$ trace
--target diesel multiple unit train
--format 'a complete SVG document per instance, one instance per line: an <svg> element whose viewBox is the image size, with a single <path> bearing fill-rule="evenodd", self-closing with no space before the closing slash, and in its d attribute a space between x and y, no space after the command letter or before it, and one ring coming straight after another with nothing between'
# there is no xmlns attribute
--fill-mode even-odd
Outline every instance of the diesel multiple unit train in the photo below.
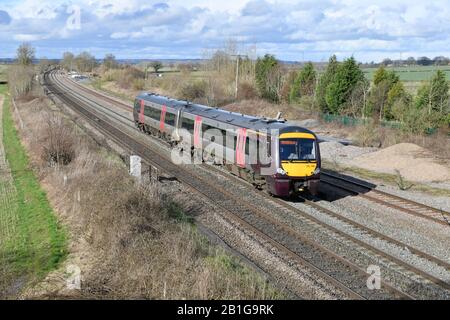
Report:
<svg viewBox="0 0 450 320"><path fill-rule="evenodd" d="M201 150L201 159L213 158L215 163L224 166L234 174L250 182L259 188L265 189L274 196L286 197L306 190L316 195L320 178L320 170L321 164L318 140L314 133L304 128L290 124L284 120L262 118L245 115L211 107L173 99L151 93L141 93L135 100L133 112L135 124L138 128L146 133L158 136L181 150L189 148L193 156L197 150ZM218 147L222 148L222 152L217 152ZM217 148L210 148L212 143Z"/></svg>

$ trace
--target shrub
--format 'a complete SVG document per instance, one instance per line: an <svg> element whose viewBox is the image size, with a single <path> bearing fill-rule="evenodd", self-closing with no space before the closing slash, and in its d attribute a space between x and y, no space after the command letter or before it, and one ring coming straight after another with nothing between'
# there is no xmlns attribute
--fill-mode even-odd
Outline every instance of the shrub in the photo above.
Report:
<svg viewBox="0 0 450 320"><path fill-rule="evenodd" d="M35 73L32 66L22 66L16 65L18 66L12 66L8 68L8 81L12 96L16 98L24 96L28 94L32 90L33 84L33 80Z"/></svg>
<svg viewBox="0 0 450 320"><path fill-rule="evenodd" d="M244 82L239 84L238 95L238 99L241 100L247 100L257 98L258 94L256 89L251 83L247 82Z"/></svg>
<svg viewBox="0 0 450 320"><path fill-rule="evenodd" d="M51 166L56 164L61 165L67 165L75 158L75 144L73 136L73 131L66 125L61 117L53 115L49 115L46 122L45 135L45 142L42 148L42 158Z"/></svg>
<svg viewBox="0 0 450 320"><path fill-rule="evenodd" d="M139 79L143 80L145 77L145 73L135 68L136 67L127 66L119 72L117 76L118 78L117 82L120 87L125 89L129 89L133 86L134 88L134 81Z"/></svg>
<svg viewBox="0 0 450 320"><path fill-rule="evenodd" d="M296 78L297 74L294 70L292 70L288 72L288 74L283 77L283 83L280 92L280 97L281 101L289 103L290 99L289 100L290 96L291 88Z"/></svg>
<svg viewBox="0 0 450 320"><path fill-rule="evenodd" d="M365 147L381 147L382 143L380 135L378 129L377 131L377 126L374 121L370 121L370 122L359 127L356 132L356 141L358 145Z"/></svg>
<svg viewBox="0 0 450 320"><path fill-rule="evenodd" d="M192 101L203 98L205 98L207 89L207 84L204 80L200 80L190 83L186 83L181 89L179 94L181 99Z"/></svg>
<svg viewBox="0 0 450 320"><path fill-rule="evenodd" d="M119 78L118 75L118 71L116 70L107 70L103 75L103 80L108 81L115 81Z"/></svg>
<svg viewBox="0 0 450 320"><path fill-rule="evenodd" d="M133 80L133 88L136 90L143 90L145 85L145 81L142 79L137 79Z"/></svg>
<svg viewBox="0 0 450 320"><path fill-rule="evenodd" d="M415 185L412 184L407 182L401 174L399 170L395 169L396 175L396 182L400 190L404 191L409 189Z"/></svg>

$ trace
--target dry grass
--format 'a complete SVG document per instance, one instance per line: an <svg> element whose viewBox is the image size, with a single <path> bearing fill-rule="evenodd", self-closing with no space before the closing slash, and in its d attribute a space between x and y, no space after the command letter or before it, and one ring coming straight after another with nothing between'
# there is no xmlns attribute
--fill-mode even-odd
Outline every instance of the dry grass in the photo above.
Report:
<svg viewBox="0 0 450 320"><path fill-rule="evenodd" d="M126 166L117 158L95 144L79 130L72 127L75 156L71 162L65 166L50 167L41 158L42 144L46 138L46 124L49 116L47 99L36 99L20 106L27 131L21 133L51 202L70 232L70 253L67 264L74 264L81 268L82 290L67 290L65 286L66 273L62 270L49 276L45 282L23 294L25 298L48 297L95 298L204 299L270 299L280 296L259 275L242 266L220 249L209 245L185 216L181 209L171 201L170 190L165 190L161 184L142 186L137 184L128 174ZM65 121L64 125L70 127L71 123Z"/></svg>

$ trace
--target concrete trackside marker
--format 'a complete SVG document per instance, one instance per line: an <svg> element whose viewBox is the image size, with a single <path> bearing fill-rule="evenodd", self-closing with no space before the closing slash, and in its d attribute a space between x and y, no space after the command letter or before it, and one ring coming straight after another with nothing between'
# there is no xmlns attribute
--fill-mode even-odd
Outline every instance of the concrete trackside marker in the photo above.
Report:
<svg viewBox="0 0 450 320"><path fill-rule="evenodd" d="M137 178L140 182L141 178L141 170L142 166L141 161L141 157L134 155L132 156L130 156L130 175Z"/></svg>

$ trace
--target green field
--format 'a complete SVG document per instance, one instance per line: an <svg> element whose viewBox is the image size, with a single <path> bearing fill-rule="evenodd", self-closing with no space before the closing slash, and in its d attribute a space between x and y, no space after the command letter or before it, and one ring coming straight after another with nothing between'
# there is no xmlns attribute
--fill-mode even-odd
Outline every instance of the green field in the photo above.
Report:
<svg viewBox="0 0 450 320"><path fill-rule="evenodd" d="M7 228L12 232L0 232L0 297L2 297L2 288L7 291L12 287L21 288L26 284L42 278L48 272L56 268L67 253L66 234L59 224L46 196L30 166L27 154L21 143L14 125L10 108L10 102L6 93L6 85L0 85L0 93L6 97L3 109L3 116L1 129L3 130L3 144L6 156L12 176L7 187L0 185L3 189L8 189L8 198L4 193L0 199L4 203L8 203L8 206L0 206L0 220L3 231ZM5 183L5 179L0 179L0 184Z"/></svg>
<svg viewBox="0 0 450 320"><path fill-rule="evenodd" d="M388 67L385 69L393 71L399 76L401 81L408 82L418 82L430 80L437 70L441 70L445 73L448 80L450 80L450 66L411 66L409 67ZM364 68L363 71L367 78L367 79L372 80L374 74L377 68Z"/></svg>

